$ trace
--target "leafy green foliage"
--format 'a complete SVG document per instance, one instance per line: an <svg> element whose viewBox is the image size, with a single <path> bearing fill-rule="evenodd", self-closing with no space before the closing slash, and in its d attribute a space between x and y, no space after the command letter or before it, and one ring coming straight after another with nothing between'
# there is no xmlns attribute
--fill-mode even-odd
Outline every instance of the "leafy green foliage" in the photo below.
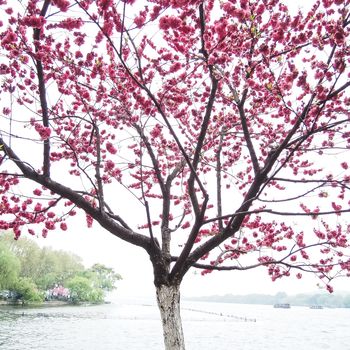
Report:
<svg viewBox="0 0 350 350"><path fill-rule="evenodd" d="M105 291L111 291L115 289L115 285L116 281L122 279L120 275L120 274L114 272L113 268L109 268L104 265L100 264L94 264L88 271L91 273L95 281L95 287L97 287Z"/></svg>
<svg viewBox="0 0 350 350"><path fill-rule="evenodd" d="M0 236L0 290L11 290L19 298L25 302L35 302L42 301L46 291L58 286L63 286L70 289L70 300L75 303L86 302L98 303L103 301L105 292L115 290L115 284L117 280L122 279L120 275L114 272L114 270L101 264L96 264L86 270L81 262L81 258L71 253L63 251L57 251L47 247L41 248L33 241L29 239L23 238L14 241L12 233L6 234L2 233Z"/></svg>
<svg viewBox="0 0 350 350"><path fill-rule="evenodd" d="M20 262L18 258L11 252L7 250L5 246L0 246L0 289L11 289L18 277L20 269Z"/></svg>
<svg viewBox="0 0 350 350"><path fill-rule="evenodd" d="M34 282L29 278L19 278L15 283L13 288L16 292L21 300L27 302L42 302L44 298L43 295L38 289Z"/></svg>
<svg viewBox="0 0 350 350"><path fill-rule="evenodd" d="M104 297L103 290L99 288L95 288L93 284L93 280L86 277L80 276L75 276L67 282L67 286L71 293L71 298L74 303L87 302L102 302Z"/></svg>

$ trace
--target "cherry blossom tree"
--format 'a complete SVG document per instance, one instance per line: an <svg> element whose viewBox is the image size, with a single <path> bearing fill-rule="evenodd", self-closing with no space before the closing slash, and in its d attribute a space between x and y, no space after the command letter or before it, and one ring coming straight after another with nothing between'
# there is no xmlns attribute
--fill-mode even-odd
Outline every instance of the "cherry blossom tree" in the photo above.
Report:
<svg viewBox="0 0 350 350"><path fill-rule="evenodd" d="M98 224L118 238L144 249L149 255L154 271L154 282L163 325L165 349L185 349L180 313L180 287L182 279L190 269L199 269L205 274L215 270L246 270L264 266L273 280L288 276L299 278L308 273L315 274L328 290L332 292L332 279L350 274L349 233L344 214L350 211L350 172L348 163L350 144L350 96L349 0L312 1L309 10L296 10L277 0L0 0L1 47L0 68L1 79L0 180L1 187L0 230L13 230L16 239L23 233L47 235L51 230L68 230L71 216L83 212L88 227ZM130 210L136 213L130 220Z"/></svg>

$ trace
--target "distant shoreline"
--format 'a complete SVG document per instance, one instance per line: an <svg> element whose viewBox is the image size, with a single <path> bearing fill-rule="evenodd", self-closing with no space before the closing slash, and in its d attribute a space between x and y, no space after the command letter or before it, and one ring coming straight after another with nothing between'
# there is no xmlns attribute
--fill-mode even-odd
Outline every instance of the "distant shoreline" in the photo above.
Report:
<svg viewBox="0 0 350 350"><path fill-rule="evenodd" d="M108 304L111 302L106 301L99 303L75 303L64 301L55 300L51 301L46 301L38 303L39 302L31 303L27 303L23 304L19 301L20 302L11 302L4 300L0 300L0 307L4 307L25 308L41 308L54 307L75 306L86 306L95 305Z"/></svg>
<svg viewBox="0 0 350 350"><path fill-rule="evenodd" d="M73 305L73 304L68 302L62 301L46 301L38 303L24 303L23 305L21 301L15 302L8 301L4 300L0 300L0 306L5 306L24 307L55 307L69 305Z"/></svg>
<svg viewBox="0 0 350 350"><path fill-rule="evenodd" d="M282 291L274 295L260 294L232 295L234 294L205 296L199 297L183 298L183 300L192 301L196 301L224 303L262 305L289 304L292 306L317 307L334 308L350 308L350 293L344 293L330 294L326 293L306 294L288 295Z"/></svg>

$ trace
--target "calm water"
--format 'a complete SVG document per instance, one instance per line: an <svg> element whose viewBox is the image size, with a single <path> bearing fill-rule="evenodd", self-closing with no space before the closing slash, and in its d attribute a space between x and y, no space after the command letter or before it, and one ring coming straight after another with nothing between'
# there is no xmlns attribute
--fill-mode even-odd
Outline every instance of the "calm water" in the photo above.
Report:
<svg viewBox="0 0 350 350"><path fill-rule="evenodd" d="M288 309L275 309L270 306L262 306L193 302L182 302L183 310L182 314L187 347L188 350L214 350L219 349L258 350L346 350L350 349L350 309L329 309L315 310L299 307ZM161 326L156 306L149 301L130 301L124 300L114 304L86 307L70 307L31 309L18 309L0 308L0 350L36 350L40 349L81 350L159 350L163 349ZM250 320L256 318L256 323Z"/></svg>

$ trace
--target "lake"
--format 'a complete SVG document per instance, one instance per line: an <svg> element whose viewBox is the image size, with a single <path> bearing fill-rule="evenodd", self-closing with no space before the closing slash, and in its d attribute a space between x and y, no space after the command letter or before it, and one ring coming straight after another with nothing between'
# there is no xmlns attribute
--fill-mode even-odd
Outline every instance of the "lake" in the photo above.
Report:
<svg viewBox="0 0 350 350"><path fill-rule="evenodd" d="M292 307L288 309L276 309L271 306L261 305L246 305L219 303L184 301L182 314L187 350L213 350L220 349L255 350L320 350L324 349L337 350L350 350L350 309L327 309L315 310L304 307ZM140 299L134 300L120 299L119 301L103 305L79 307L66 306L34 309L22 308L15 309L7 307L0 308L0 350L36 350L40 349L81 350L136 350L140 349L155 350L163 350L162 330L158 310L153 301Z"/></svg>

